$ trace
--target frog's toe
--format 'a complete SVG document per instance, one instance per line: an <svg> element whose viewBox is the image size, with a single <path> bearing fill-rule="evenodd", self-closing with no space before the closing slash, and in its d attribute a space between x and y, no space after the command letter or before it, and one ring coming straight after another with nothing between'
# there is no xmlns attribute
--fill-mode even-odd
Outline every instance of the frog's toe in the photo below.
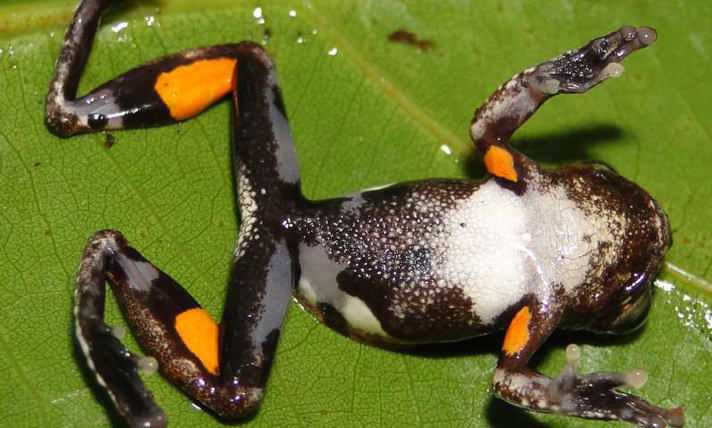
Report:
<svg viewBox="0 0 712 428"><path fill-rule="evenodd" d="M646 47L653 43L657 40L657 32L653 28L644 26L637 28L629 25L625 25L618 30L607 35L594 39L581 49L583 51L590 49L597 56L600 61L611 62L619 62L633 52Z"/></svg>
<svg viewBox="0 0 712 428"><path fill-rule="evenodd" d="M620 76L625 69L620 63L630 54L646 47L655 42L657 38L657 33L653 28L644 26L637 28L627 25L618 30L604 36L594 39L579 49L569 51L536 67L527 78L530 87L544 94L569 93L583 93L607 79Z"/></svg>
<svg viewBox="0 0 712 428"><path fill-rule="evenodd" d="M622 420L641 427L651 428L680 427L684 426L684 412L682 407L667 410L656 406L639 397L612 389L621 386L629 386L637 389L644 385L648 377L646 372L638 370L619 372L597 372L585 375L577 374L576 367L581 355L580 348L570 344L567 348L567 361L559 375L553 378L547 389L547 400L556 411L567 415L591 418Z"/></svg>

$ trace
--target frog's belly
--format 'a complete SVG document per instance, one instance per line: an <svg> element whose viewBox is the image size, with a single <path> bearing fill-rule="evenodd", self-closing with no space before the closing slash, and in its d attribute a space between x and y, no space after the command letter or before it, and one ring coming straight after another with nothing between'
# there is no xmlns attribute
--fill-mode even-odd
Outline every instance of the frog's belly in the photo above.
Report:
<svg viewBox="0 0 712 428"><path fill-rule="evenodd" d="M446 211L440 211L437 221L421 228L423 233L400 237L395 235L393 241L351 242L347 244L362 249L357 257L343 258L333 257L335 243L325 243L310 246L303 243L300 247L301 277L298 288L302 301L318 314L321 306L327 305L328 310L341 316L352 334L390 341L423 342L458 340L482 334L497 328L494 324L498 316L520 300L527 292L527 259L521 250L525 245L525 216L520 198L502 189L492 181L480 187L471 197ZM406 229L400 220L392 229Z"/></svg>
<svg viewBox="0 0 712 428"><path fill-rule="evenodd" d="M554 287L561 287L565 293L584 282L590 258L598 244L597 226L586 219L586 214L567 198L564 190L550 187L542 194L532 187L526 195L518 196L489 180L467 197L449 206L428 207L427 201L418 209L418 194L409 194L420 220L415 228L403 223L405 218L414 218L412 212L396 212L395 218L360 218L358 223L341 225L357 231L351 236L365 236L369 239L300 245L301 279L299 285L302 301L315 308L325 304L332 313L338 314L353 334L410 342L432 342L458 340L486 333L503 327L507 320L501 318L528 296L546 298ZM364 231L363 222L379 225Z"/></svg>

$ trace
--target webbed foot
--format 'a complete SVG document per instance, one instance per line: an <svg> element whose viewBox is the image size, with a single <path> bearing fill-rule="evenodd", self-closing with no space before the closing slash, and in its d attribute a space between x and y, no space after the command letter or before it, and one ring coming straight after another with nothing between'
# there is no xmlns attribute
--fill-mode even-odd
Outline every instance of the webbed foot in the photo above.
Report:
<svg viewBox="0 0 712 428"><path fill-rule="evenodd" d="M657 32L652 28L643 26L638 28L626 25L614 32L592 40L582 47L566 52L558 57L539 65L526 79L530 87L544 94L571 93L583 93L610 77L616 77L623 73L624 69L620 62L633 52L644 48L655 42L657 38Z"/></svg>
<svg viewBox="0 0 712 428"><path fill-rule="evenodd" d="M629 386L637 389L643 386L647 379L647 372L636 370L621 372L598 372L582 375L576 374L576 367L581 355L580 347L571 344L567 348L567 362L558 376L552 379L546 391L547 401L552 404L552 409L567 415L599 419L615 419L624 421L647 428L681 427L685 424L683 408L679 407L668 410L656 406L639 397L618 391L612 389L621 386Z"/></svg>

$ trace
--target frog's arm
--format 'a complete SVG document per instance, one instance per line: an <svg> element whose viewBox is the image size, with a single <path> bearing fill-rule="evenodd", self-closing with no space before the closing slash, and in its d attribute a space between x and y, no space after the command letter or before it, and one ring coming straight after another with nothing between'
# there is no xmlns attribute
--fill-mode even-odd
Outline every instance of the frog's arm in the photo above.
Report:
<svg viewBox="0 0 712 428"><path fill-rule="evenodd" d="M621 74L624 69L620 62L630 54L651 44L656 40L656 31L648 27L635 28L631 26L625 26L616 31L592 40L579 49L568 51L559 56L515 75L508 81L499 87L475 113L471 126L471 136L484 158L485 164L489 172L496 177L499 183L516 191L525 187L529 171L536 166L533 161L510 146L508 142L513 133L546 101L558 93L583 93L607 79Z"/></svg>
<svg viewBox="0 0 712 428"><path fill-rule="evenodd" d="M577 374L576 365L580 357L580 349L574 345L567 347L567 362L559 374L553 379L532 370L528 367L529 360L557 325L561 316L560 309L552 305L553 299L527 299L513 318L506 333L493 381L494 394L515 405L535 411L561 414L589 419L622 420L646 428L680 427L684 425L683 408L667 410L656 406L635 395L625 393L613 389L622 386L641 387L647 379L647 373L635 370L626 372L597 372L584 375Z"/></svg>
<svg viewBox="0 0 712 428"><path fill-rule="evenodd" d="M190 73L203 71L191 67L201 63L210 70L212 60L219 59L233 62L227 71L220 69L219 73L228 74L233 105L234 141L233 151L239 208L242 221L233 263L222 321L217 325L185 289L145 258L116 230L97 231L88 241L78 276L75 301L76 337L90 368L107 391L119 413L134 427L161 427L167 424L165 415L154 402L137 374L142 361L125 348L104 322L105 282L109 282L133 333L146 353L156 359L163 374L192 397L225 418L238 417L254 411L261 401L282 325L298 274L295 250L286 240L279 220L289 209L302 202L297 159L273 64L268 55L256 44L247 42L189 51L158 59L114 79L80 100L73 100L78 80L101 14L110 1L85 0L79 7L65 40L48 97L48 123L58 134L65 135L110 127L156 125L183 118L166 112L168 104L156 97L156 91L146 82L164 73L186 72L199 87L202 82L208 86L181 105L193 105L192 114L196 114L216 98L204 98L202 92L210 92L211 80L203 75L196 77ZM105 116L101 123L92 123L91 117ZM181 82L177 82L177 99L182 97ZM106 112L118 112L116 117Z"/></svg>

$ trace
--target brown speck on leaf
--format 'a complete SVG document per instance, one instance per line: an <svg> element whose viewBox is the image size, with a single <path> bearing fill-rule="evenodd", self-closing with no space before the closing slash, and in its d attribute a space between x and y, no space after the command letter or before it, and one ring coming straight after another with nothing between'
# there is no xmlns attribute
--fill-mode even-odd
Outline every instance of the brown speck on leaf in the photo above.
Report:
<svg viewBox="0 0 712 428"><path fill-rule="evenodd" d="M44 235L47 236L51 235L51 230L47 229L44 230Z"/></svg>
<svg viewBox="0 0 712 428"><path fill-rule="evenodd" d="M684 236L683 241L686 244L690 244L691 242L691 240L689 238L685 237Z"/></svg>
<svg viewBox="0 0 712 428"><path fill-rule="evenodd" d="M41 166L41 163L38 161L34 163L33 166L37 168L37 167Z"/></svg>
<svg viewBox="0 0 712 428"><path fill-rule="evenodd" d="M392 42L403 43L411 45L416 46L423 52L428 52L432 50L434 46L432 42L428 40L424 39L419 39L415 34L403 29L400 29L395 31L388 36L388 41Z"/></svg>
<svg viewBox="0 0 712 428"><path fill-rule="evenodd" d="M106 133L106 137L105 141L104 146L106 149L110 149L114 146L115 142L115 138L112 134L108 133Z"/></svg>

